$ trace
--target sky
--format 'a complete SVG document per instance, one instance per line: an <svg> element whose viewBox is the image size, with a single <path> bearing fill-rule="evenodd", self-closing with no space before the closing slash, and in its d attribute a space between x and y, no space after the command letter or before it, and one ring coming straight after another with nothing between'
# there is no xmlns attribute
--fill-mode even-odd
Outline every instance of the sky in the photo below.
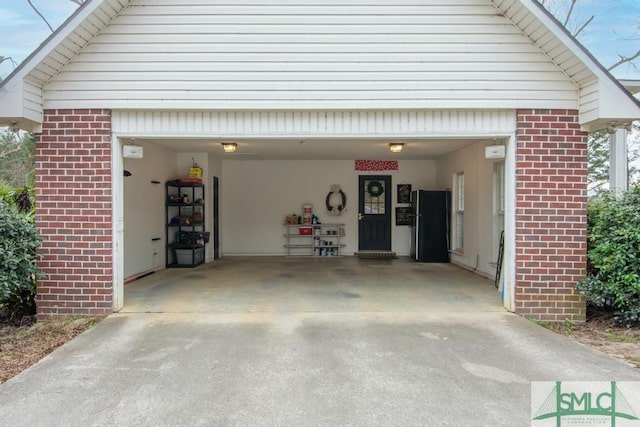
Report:
<svg viewBox="0 0 640 427"><path fill-rule="evenodd" d="M640 0L578 0L574 21L569 23L569 28L574 28L592 15L597 15L581 37L581 41L606 68L616 62L619 54L627 56L631 55L640 49ZM0 0L0 56L10 56L19 64L50 35L50 30L31 8L26 0ZM56 29L78 7L71 0L31 0L53 26ZM638 69L624 64L612 72L618 79L640 79L640 58L637 59ZM13 70L13 66L8 60L0 64L0 77L4 78ZM570 0L547 0L551 7L561 7Z"/></svg>

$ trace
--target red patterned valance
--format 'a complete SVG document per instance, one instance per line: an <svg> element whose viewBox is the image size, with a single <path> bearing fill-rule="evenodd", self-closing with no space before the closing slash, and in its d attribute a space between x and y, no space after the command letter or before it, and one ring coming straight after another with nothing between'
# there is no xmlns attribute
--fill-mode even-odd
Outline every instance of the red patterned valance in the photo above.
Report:
<svg viewBox="0 0 640 427"><path fill-rule="evenodd" d="M387 161L365 160L355 160L355 171L379 171L398 170L398 161Z"/></svg>

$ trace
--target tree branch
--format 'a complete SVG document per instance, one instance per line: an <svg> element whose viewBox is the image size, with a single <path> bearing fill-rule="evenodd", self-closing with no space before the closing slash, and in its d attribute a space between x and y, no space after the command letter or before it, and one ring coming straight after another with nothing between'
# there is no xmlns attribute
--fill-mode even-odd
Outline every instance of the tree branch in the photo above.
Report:
<svg viewBox="0 0 640 427"><path fill-rule="evenodd" d="M637 58L640 57L640 50L638 50L635 54L629 57L625 57L619 54L620 60L615 63L608 68L608 71L611 71L617 67L623 64L631 62Z"/></svg>
<svg viewBox="0 0 640 427"><path fill-rule="evenodd" d="M2 152L0 152L0 159L7 157L16 152L18 152L23 148L21 147L16 147L14 149Z"/></svg>
<svg viewBox="0 0 640 427"><path fill-rule="evenodd" d="M577 38L580 33L592 22L595 17L595 15L593 15L574 33L574 37L576 37Z"/></svg>
<svg viewBox="0 0 640 427"><path fill-rule="evenodd" d="M0 56L0 64L6 61L10 61L13 65L15 67L18 65L15 60L11 57L8 57Z"/></svg>
<svg viewBox="0 0 640 427"><path fill-rule="evenodd" d="M572 0L570 8L567 14L563 23L563 26L566 27L572 15L577 0Z"/></svg>
<svg viewBox="0 0 640 427"><path fill-rule="evenodd" d="M40 17L46 24L53 33L54 31L54 30L47 20L33 4L31 0L27 0L28 3L31 7Z"/></svg>

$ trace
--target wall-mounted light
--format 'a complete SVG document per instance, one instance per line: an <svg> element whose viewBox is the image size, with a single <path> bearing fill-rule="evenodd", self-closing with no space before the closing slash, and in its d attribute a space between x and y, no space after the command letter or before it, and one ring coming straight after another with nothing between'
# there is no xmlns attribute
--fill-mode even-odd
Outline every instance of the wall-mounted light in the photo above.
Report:
<svg viewBox="0 0 640 427"><path fill-rule="evenodd" d="M143 148L142 146L130 145L123 145L123 158L142 159L143 157Z"/></svg>
<svg viewBox="0 0 640 427"><path fill-rule="evenodd" d="M233 153L235 152L237 148L237 144L235 143L221 143L222 146L225 153Z"/></svg>
<svg viewBox="0 0 640 427"><path fill-rule="evenodd" d="M610 122L606 129L607 133L611 135L616 133L618 129L618 123L615 121L611 121L613 122Z"/></svg>
<svg viewBox="0 0 640 427"><path fill-rule="evenodd" d="M506 147L503 145L491 145L485 147L485 159L504 159L506 155Z"/></svg>
<svg viewBox="0 0 640 427"><path fill-rule="evenodd" d="M389 146L390 151L393 153L398 153L402 152L404 145L404 143L390 143Z"/></svg>

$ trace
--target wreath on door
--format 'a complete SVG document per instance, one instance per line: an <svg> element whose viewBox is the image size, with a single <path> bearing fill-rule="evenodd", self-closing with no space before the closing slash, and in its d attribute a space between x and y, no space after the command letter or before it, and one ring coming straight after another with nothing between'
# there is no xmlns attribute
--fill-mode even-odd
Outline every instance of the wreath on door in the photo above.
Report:
<svg viewBox="0 0 640 427"><path fill-rule="evenodd" d="M384 192L384 187L382 183L378 181L370 181L367 186L367 190L368 194L372 197L380 197Z"/></svg>

